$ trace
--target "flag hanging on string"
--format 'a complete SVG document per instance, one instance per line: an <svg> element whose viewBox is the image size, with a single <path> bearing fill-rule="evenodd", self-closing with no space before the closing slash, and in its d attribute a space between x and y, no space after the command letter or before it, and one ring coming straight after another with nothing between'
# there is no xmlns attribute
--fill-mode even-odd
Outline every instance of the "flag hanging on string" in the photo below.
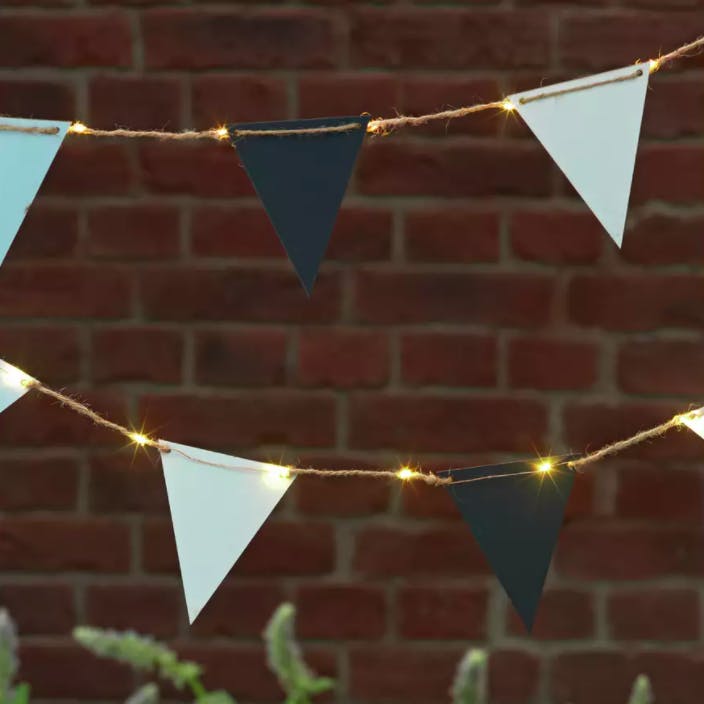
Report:
<svg viewBox="0 0 704 704"><path fill-rule="evenodd" d="M0 359L0 413L20 398L28 391L29 387L26 383L33 379L19 369Z"/></svg>
<svg viewBox="0 0 704 704"><path fill-rule="evenodd" d="M511 95L508 99L618 246L622 243L651 63L644 63Z"/></svg>
<svg viewBox="0 0 704 704"><path fill-rule="evenodd" d="M531 630L573 482L574 472L564 466L551 463L512 462L505 464L451 470L442 474L451 476L454 482L446 486L463 518L469 525L473 534L527 629ZM466 481L490 477L487 481Z"/></svg>
<svg viewBox="0 0 704 704"><path fill-rule="evenodd" d="M189 620L192 623L290 486L293 480L286 468L168 442L171 452L161 452L162 462Z"/></svg>
<svg viewBox="0 0 704 704"><path fill-rule="evenodd" d="M248 175L306 291L310 295L322 260L369 121L369 116L343 117L229 125L231 140ZM356 124L356 127L345 131L311 134L244 136L238 134L238 130L255 131L312 129Z"/></svg>
<svg viewBox="0 0 704 704"><path fill-rule="evenodd" d="M61 145L70 123L27 119L7 118L3 117L0 121L3 127L0 131L0 265L4 259ZM36 131L14 131L12 127Z"/></svg>

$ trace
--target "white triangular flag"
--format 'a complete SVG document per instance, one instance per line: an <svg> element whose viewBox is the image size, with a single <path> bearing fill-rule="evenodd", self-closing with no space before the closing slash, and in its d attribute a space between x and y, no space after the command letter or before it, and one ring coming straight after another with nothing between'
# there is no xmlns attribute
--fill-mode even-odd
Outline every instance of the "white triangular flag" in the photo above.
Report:
<svg viewBox="0 0 704 704"><path fill-rule="evenodd" d="M4 411L8 407L24 395L29 389L28 382L33 381L33 379L17 368L0 359L0 412Z"/></svg>
<svg viewBox="0 0 704 704"><path fill-rule="evenodd" d="M48 121L0 117L0 263L2 263L49 168L52 163L70 125L70 122ZM13 129L18 127L27 131L17 131Z"/></svg>
<svg viewBox="0 0 704 704"><path fill-rule="evenodd" d="M651 63L645 63L511 95L508 99L528 125L618 246L622 242Z"/></svg>
<svg viewBox="0 0 704 704"><path fill-rule="evenodd" d="M700 408L693 411L688 412L679 416L682 423L695 433L704 439L704 408Z"/></svg>
<svg viewBox="0 0 704 704"><path fill-rule="evenodd" d="M162 462L189 619L192 623L250 542L293 481L286 468L173 443L165 442L172 451L161 453Z"/></svg>

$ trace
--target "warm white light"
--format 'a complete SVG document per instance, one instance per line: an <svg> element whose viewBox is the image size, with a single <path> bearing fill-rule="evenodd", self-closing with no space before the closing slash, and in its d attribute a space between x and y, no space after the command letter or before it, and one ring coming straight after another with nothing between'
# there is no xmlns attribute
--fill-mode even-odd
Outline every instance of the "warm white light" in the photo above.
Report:
<svg viewBox="0 0 704 704"><path fill-rule="evenodd" d="M511 112L515 110L515 107L513 103L507 98L503 100L502 104L502 108L504 111Z"/></svg>
<svg viewBox="0 0 704 704"><path fill-rule="evenodd" d="M291 473L288 467L276 465L267 465L266 471L263 474L263 480L265 484L271 488L276 489L284 488L288 485L291 478Z"/></svg>
<svg viewBox="0 0 704 704"><path fill-rule="evenodd" d="M649 72L652 73L656 72L660 67L661 62L659 58L655 59L650 60L650 65Z"/></svg>
<svg viewBox="0 0 704 704"><path fill-rule="evenodd" d="M408 480L413 478L417 474L413 470L408 467L402 467L397 473L397 477L402 480Z"/></svg>
<svg viewBox="0 0 704 704"><path fill-rule="evenodd" d="M88 132L88 127L82 123L77 121L71 124L69 128L69 132L80 134Z"/></svg>
<svg viewBox="0 0 704 704"><path fill-rule="evenodd" d="M150 440L145 434L135 432L130 434L130 439L136 444L140 446L144 446L150 444Z"/></svg>
<svg viewBox="0 0 704 704"><path fill-rule="evenodd" d="M0 371L2 375L2 383L7 386L17 389L26 388L33 379L21 370L7 363L3 362L0 365Z"/></svg>
<svg viewBox="0 0 704 704"><path fill-rule="evenodd" d="M548 460L543 460L536 465L536 469L538 472L545 473L549 472L553 469L553 465L552 461Z"/></svg>
<svg viewBox="0 0 704 704"><path fill-rule="evenodd" d="M227 127L223 126L219 127L215 130L215 132L216 136L221 139L226 139L229 137L229 133Z"/></svg>

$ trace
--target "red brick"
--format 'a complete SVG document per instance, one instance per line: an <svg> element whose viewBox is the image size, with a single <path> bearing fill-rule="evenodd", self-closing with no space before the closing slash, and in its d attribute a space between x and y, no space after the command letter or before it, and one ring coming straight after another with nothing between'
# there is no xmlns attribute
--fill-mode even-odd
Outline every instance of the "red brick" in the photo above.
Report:
<svg viewBox="0 0 704 704"><path fill-rule="evenodd" d="M331 525L322 523L288 523L268 520L254 538L232 572L232 579L254 576L284 576L325 575L333 570L335 561L334 538ZM145 522L143 532L143 565L147 572L177 573L178 565L171 523L155 520Z"/></svg>
<svg viewBox="0 0 704 704"><path fill-rule="evenodd" d="M128 585L91 585L86 589L85 604L87 622L96 627L120 630L134 630L161 638L170 637L176 635L182 611L182 595L179 587L132 583Z"/></svg>
<svg viewBox="0 0 704 704"><path fill-rule="evenodd" d="M419 386L473 386L486 387L495 386L497 375L497 351L496 342L492 337L478 335L442 333L405 334L401 340L401 373L404 384Z"/></svg>
<svg viewBox="0 0 704 704"><path fill-rule="evenodd" d="M496 704L522 704L526 701L526 697L534 697L538 689L541 669L540 661L534 654L513 650L495 651L491 653L489 664L489 689L491 700Z"/></svg>
<svg viewBox="0 0 704 704"><path fill-rule="evenodd" d="M134 176L127 146L124 142L118 143L105 143L93 138L76 136L66 139L53 165L50 169L41 191L46 194L75 197L128 195L135 188Z"/></svg>
<svg viewBox="0 0 704 704"><path fill-rule="evenodd" d="M136 453L131 446L119 453L111 452L109 454L91 457L88 484L88 499L91 510L100 515L112 513L135 512L140 514L151 513L167 513L168 505L160 461L143 449Z"/></svg>
<svg viewBox="0 0 704 704"><path fill-rule="evenodd" d="M193 78L192 97L194 125L200 129L207 129L232 122L281 120L287 117L286 85L282 79L250 75L207 75Z"/></svg>
<svg viewBox="0 0 704 704"><path fill-rule="evenodd" d="M512 250L522 260L556 265L589 264L596 262L601 255L603 243L608 236L594 216L588 212L558 211L539 211L526 210L513 213L510 220Z"/></svg>
<svg viewBox="0 0 704 704"><path fill-rule="evenodd" d="M73 382L77 380L79 373L80 351L77 327L60 327L45 324L40 327L18 326L4 324L0 330L0 347L4 359L47 383Z"/></svg>
<svg viewBox="0 0 704 704"><path fill-rule="evenodd" d="M253 188L234 151L227 141L202 140L198 142L166 141L145 141L139 145L139 162L142 181L148 193L196 196L210 198L254 195Z"/></svg>
<svg viewBox="0 0 704 704"><path fill-rule="evenodd" d="M447 137L442 142L410 141L397 137L392 140L376 140L369 143L361 153L356 173L359 191L367 195L379 196L383 195L463 197L484 197L507 196L540 197L550 193L551 164L547 155L533 144L453 141Z"/></svg>
<svg viewBox="0 0 704 704"><path fill-rule="evenodd" d="M243 394L230 398L218 396L146 395L140 401L140 416L148 427L159 428L167 440L206 447L221 446L257 447L262 445L285 444L314 447L332 446L335 438L335 400L329 395L311 395L283 391L279 392Z"/></svg>
<svg viewBox="0 0 704 704"><path fill-rule="evenodd" d="M250 584L227 584L221 585L191 627L193 634L199 637L259 637L274 611L285 599L285 593L278 580L274 583L266 582Z"/></svg>
<svg viewBox="0 0 704 704"><path fill-rule="evenodd" d="M73 265L35 264L10 267L5 265L0 273L0 315L17 318L30 317L78 318L82 317L105 318L118 318L128 313L130 306L130 282L128 273L117 268L97 267L85 265Z"/></svg>
<svg viewBox="0 0 704 704"><path fill-rule="evenodd" d="M427 10L392 10L368 9L356 13L352 18L350 40L353 65L361 67L393 67L433 69L488 68L543 67L549 60L549 34L548 15L537 12L476 12L439 9Z"/></svg>
<svg viewBox="0 0 704 704"><path fill-rule="evenodd" d="M653 91L649 92L645 107L642 131L643 136L666 139L701 136L704 121L704 88L699 80L688 78L676 78L670 75L667 80L661 80L661 75L656 74L652 80ZM686 58L682 63L683 69L688 62ZM700 0L692 0L703 7ZM677 105L677 109L673 110L672 105Z"/></svg>
<svg viewBox="0 0 704 704"><path fill-rule="evenodd" d="M604 404L569 404L564 411L564 423L566 440L570 447L595 450L609 443L629 437L643 429L656 427L684 409L671 404L649 404L632 402L615 406ZM693 433L685 432L679 433L671 432L664 438L657 439L638 445L632 449L623 451L622 457L639 457L673 459L699 459L701 455L701 439Z"/></svg>
<svg viewBox="0 0 704 704"><path fill-rule="evenodd" d="M25 459L11 459L3 458L0 464L0 483L4 487L0 497L0 508L5 511L24 511L29 510L52 511L70 510L76 508L78 495L78 468L76 462L67 458L44 458L34 457Z"/></svg>
<svg viewBox="0 0 704 704"><path fill-rule="evenodd" d="M456 520L459 516L456 505L447 491L439 491L434 487L419 482L402 486L402 505L404 515L415 518L436 519L444 519L448 518ZM465 462L448 462L442 463L442 468L448 468L462 466ZM470 466L480 466L486 462L482 460L472 460L466 463ZM428 465L423 462L423 470L428 471Z"/></svg>
<svg viewBox="0 0 704 704"><path fill-rule="evenodd" d="M588 592L563 589L559 590L552 589L543 593L538 610L535 623L530 635L534 638L549 640L587 639L594 637L595 621L595 611L593 599ZM525 628L514 610L510 606L507 615L508 629L511 634L525 636Z"/></svg>
<svg viewBox="0 0 704 704"><path fill-rule="evenodd" d="M571 321L583 326L604 328L608 330L643 331L666 327L699 328L704 320L704 290L698 277L686 275L671 275L667 276L607 275L601 276L584 275L573 278L568 293L568 304Z"/></svg>
<svg viewBox="0 0 704 704"><path fill-rule="evenodd" d="M113 129L117 127L127 127L131 129L158 130L163 129L174 131L182 127L181 112L182 91L180 81L169 78L96 76L92 78L88 86L88 95L90 115L90 125L95 128L106 129Z"/></svg>
<svg viewBox="0 0 704 704"><path fill-rule="evenodd" d="M331 18L320 13L302 10L272 10L243 12L207 11L188 9L166 9L145 12L143 22L146 65L152 69L164 69L253 68L257 69L288 68L326 68L335 65L337 37Z"/></svg>
<svg viewBox="0 0 704 704"><path fill-rule="evenodd" d="M561 23L559 42L560 61L565 68L589 70L608 70L615 66L632 64L635 58L656 58L662 49L674 48L692 40L692 24L698 17L695 13L675 12L645 13L617 13L573 14L564 18ZM691 59L686 62L689 68L702 63ZM655 74L652 81L657 81L659 74Z"/></svg>
<svg viewBox="0 0 704 704"><path fill-rule="evenodd" d="M389 379L389 349L388 340L385 334L345 328L336 330L320 330L312 329L304 330L299 338L298 361L298 381L305 386L327 386L347 388L354 387L382 387Z"/></svg>
<svg viewBox="0 0 704 704"><path fill-rule="evenodd" d="M486 628L488 597L486 590L442 586L438 587L403 587L397 595L399 615L399 635L404 638L415 639L461 639L478 640L487 637Z"/></svg>
<svg viewBox="0 0 704 704"><path fill-rule="evenodd" d="M696 204L704 198L704 148L686 144L666 143L644 145L641 149L637 161L631 200L633 204L643 203L652 200L667 201L679 204Z"/></svg>
<svg viewBox="0 0 704 704"><path fill-rule="evenodd" d="M300 117L313 118L323 115L356 115L367 112L373 115L386 114L399 105L399 92L396 77L391 74L336 73L304 75L300 78L298 86Z"/></svg>
<svg viewBox="0 0 704 704"><path fill-rule="evenodd" d="M181 268L153 268L144 270L141 283L141 297L146 315L151 319L183 321L237 320L275 323L330 322L336 318L340 307L340 282L335 278L323 275L319 277L311 297L307 298L294 272L229 268L225 270L196 268L192 266ZM2 278L0 278L0 312L2 309Z"/></svg>
<svg viewBox="0 0 704 704"><path fill-rule="evenodd" d="M14 116L25 116L30 115L37 119L72 120L76 114L75 101L75 88L67 81L29 80L24 77L19 80L8 78L0 79L0 103L3 107L3 113Z"/></svg>
<svg viewBox="0 0 704 704"><path fill-rule="evenodd" d="M35 643L23 645L20 650L21 667L18 680L31 682L33 696L37 698L55 698L71 700L122 699L128 696L134 687L134 678L128 666L108 659L98 658L82 647L68 641L52 643Z"/></svg>
<svg viewBox="0 0 704 704"><path fill-rule="evenodd" d="M410 261L434 262L488 262L497 261L499 257L499 220L497 212L453 209L446 209L439 210L426 210L407 213L405 224L405 254Z"/></svg>
<svg viewBox="0 0 704 704"><path fill-rule="evenodd" d="M350 403L350 445L357 448L372 449L388 448L408 451L439 452L503 451L532 451L541 446L547 427L545 407L537 401L502 398L472 398L394 395L369 395L354 396Z"/></svg>
<svg viewBox="0 0 704 704"><path fill-rule="evenodd" d="M0 34L6 38L0 47L0 65L10 67L44 66L53 68L100 67L129 67L132 61L131 32L128 17L122 12L114 11L101 13L82 13L74 12L62 14L5 14L0 20Z"/></svg>
<svg viewBox="0 0 704 704"><path fill-rule="evenodd" d="M163 206L138 204L127 206L106 206L93 209L88 214L88 233L87 252L93 257L100 259L157 259L161 261L177 257L180 250L179 215L177 210Z"/></svg>
<svg viewBox="0 0 704 704"><path fill-rule="evenodd" d="M96 331L92 337L93 356L92 361L93 378L100 382L114 382L135 381L159 383L178 383L181 378L183 351L183 343L182 334L174 330L160 330L149 326L149 328L112 328Z"/></svg>
<svg viewBox="0 0 704 704"><path fill-rule="evenodd" d="M385 527L369 527L361 529L356 537L353 565L356 573L368 577L421 577L484 575L489 573L488 566L468 527L459 524L451 527L417 529Z"/></svg>
<svg viewBox="0 0 704 704"><path fill-rule="evenodd" d="M338 584L326 584L321 586L303 585L296 590L295 601L297 608L296 632L301 638L332 639L358 639L363 638L378 639L384 634L386 618L386 601L383 588L358 585Z"/></svg>
<svg viewBox="0 0 704 704"><path fill-rule="evenodd" d="M562 575L583 580L639 580L670 576L688 576L699 575L704 572L704 540L697 529L674 528L630 527L620 524L602 524L598 525L591 524L567 526L563 529L554 561L557 571Z"/></svg>
<svg viewBox="0 0 704 704"><path fill-rule="evenodd" d="M124 572L129 568L129 554L130 550L128 529L126 525L117 522L91 518L13 518L5 517L0 528L0 565L4 571L31 571L42 572L69 571L84 571L109 573Z"/></svg>
<svg viewBox="0 0 704 704"><path fill-rule="evenodd" d="M195 378L199 384L218 386L264 386L281 385L285 382L286 372L287 335L283 330L269 329L255 329L244 331L234 331L208 330L197 332L195 339Z"/></svg>
<svg viewBox="0 0 704 704"><path fill-rule="evenodd" d="M69 258L75 254L78 238L78 215L76 211L66 208L46 206L35 202L29 209L19 232L10 249L9 261L50 258Z"/></svg>
<svg viewBox="0 0 704 704"><path fill-rule="evenodd" d="M620 387L627 392L670 395L679 394L690 397L694 394L704 394L704 351L698 342L685 340L654 340L626 343L620 350L618 358L618 377Z"/></svg>
<svg viewBox="0 0 704 704"><path fill-rule="evenodd" d="M50 583L12 583L0 585L0 600L16 623L18 631L22 636L41 635L55 635L68 634L74 626L76 620L72 590L68 583Z"/></svg>
<svg viewBox="0 0 704 704"><path fill-rule="evenodd" d="M638 592L634 591L612 593L608 600L608 619L613 637L620 640L658 640L677 641L697 639L699 634L699 599L696 591L683 589L662 589L657 591Z"/></svg>
<svg viewBox="0 0 704 704"><path fill-rule="evenodd" d="M461 649L430 649L422 650L393 646L366 646L353 649L350 653L350 693L354 700L372 703L399 704L406 702L415 702L425 704L446 704L448 696L447 692L453 678L455 666L461 655Z"/></svg>
<svg viewBox="0 0 704 704"><path fill-rule="evenodd" d="M701 474L695 470L676 469L661 465L650 465L643 463L624 463L624 467L618 472L618 488L615 498L615 507L616 515L626 518L642 519L648 521L651 525L656 521L672 522L699 525L704 517L704 497Z"/></svg>
<svg viewBox="0 0 704 704"><path fill-rule="evenodd" d="M508 359L510 385L519 388L554 389L587 389L594 386L598 378L598 347L592 343L564 339L552 338L523 337L512 339L509 344Z"/></svg>
<svg viewBox="0 0 704 704"><path fill-rule="evenodd" d="M693 261L697 261L704 257L704 244L700 235L704 222L704 218L696 215L674 215L663 213L653 213L644 217L633 224L626 234L621 255L630 262L650 266L674 264L687 264Z"/></svg>
<svg viewBox="0 0 704 704"><path fill-rule="evenodd" d="M550 318L554 284L549 278L524 274L446 273L367 272L361 271L356 274L355 310L358 317L365 322L401 325L411 323L439 322L468 323L523 327L543 326Z"/></svg>

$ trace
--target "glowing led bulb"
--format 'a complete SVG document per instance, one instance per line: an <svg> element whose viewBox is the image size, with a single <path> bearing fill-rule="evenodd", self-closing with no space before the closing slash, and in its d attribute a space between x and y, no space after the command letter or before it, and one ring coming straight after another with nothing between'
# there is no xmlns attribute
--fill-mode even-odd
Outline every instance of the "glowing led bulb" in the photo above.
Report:
<svg viewBox="0 0 704 704"><path fill-rule="evenodd" d="M291 478L291 473L289 468L277 465L267 465L267 468L263 475L263 480L266 485L274 489L281 489L288 485Z"/></svg>
<svg viewBox="0 0 704 704"><path fill-rule="evenodd" d="M397 473L397 477L402 480L408 480L414 477L417 473L408 467L402 467Z"/></svg>
<svg viewBox="0 0 704 704"><path fill-rule="evenodd" d="M136 444L140 446L144 446L150 443L150 440L145 434L135 432L130 434L130 439Z"/></svg>
<svg viewBox="0 0 704 704"><path fill-rule="evenodd" d="M545 473L549 472L553 469L553 465L552 461L548 460L543 460L536 465L536 469L538 472Z"/></svg>
<svg viewBox="0 0 704 704"><path fill-rule="evenodd" d="M5 385L15 389L26 388L33 379L21 370L9 364L3 362L0 364L0 368L2 383Z"/></svg>
<svg viewBox="0 0 704 704"><path fill-rule="evenodd" d="M77 121L71 124L69 128L70 132L78 134L86 133L88 131L88 127L82 123Z"/></svg>
<svg viewBox="0 0 704 704"><path fill-rule="evenodd" d="M215 131L216 136L221 139L226 139L230 136L229 135L228 129L224 126L220 126L222 127L218 127Z"/></svg>
<svg viewBox="0 0 704 704"><path fill-rule="evenodd" d="M658 59L654 59L650 60L650 65L649 72L652 73L656 72L660 67L661 62L659 57Z"/></svg>
<svg viewBox="0 0 704 704"><path fill-rule="evenodd" d="M502 105L502 109L507 112L511 112L515 110L515 107L513 103L507 98L503 100Z"/></svg>

